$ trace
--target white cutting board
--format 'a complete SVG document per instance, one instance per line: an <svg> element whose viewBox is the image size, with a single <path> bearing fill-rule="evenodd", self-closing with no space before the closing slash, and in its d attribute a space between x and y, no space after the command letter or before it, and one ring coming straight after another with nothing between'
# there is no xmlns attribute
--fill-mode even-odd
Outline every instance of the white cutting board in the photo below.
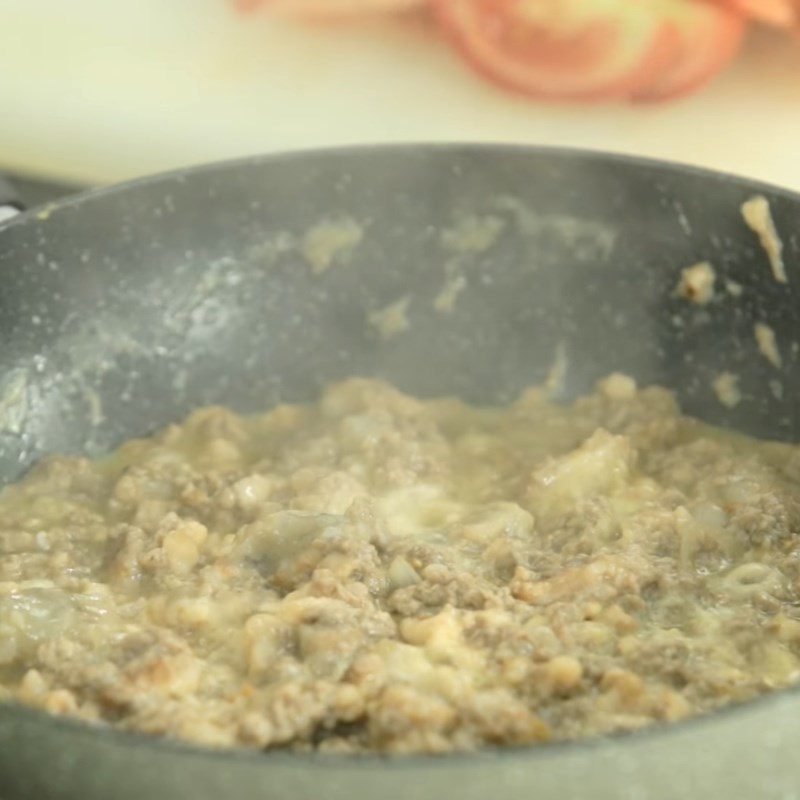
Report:
<svg viewBox="0 0 800 800"><path fill-rule="evenodd" d="M657 156L729 170L800 189L800 43L764 33L752 39L743 58L708 90L690 99L664 106L639 108L621 106L569 107L538 104L500 92L473 75L443 44L417 23L376 23L310 28L263 17L238 18L219 0L0 0L0 166L89 181L105 182L193 163L261 152L360 142L426 140L487 140L579 146Z"/></svg>

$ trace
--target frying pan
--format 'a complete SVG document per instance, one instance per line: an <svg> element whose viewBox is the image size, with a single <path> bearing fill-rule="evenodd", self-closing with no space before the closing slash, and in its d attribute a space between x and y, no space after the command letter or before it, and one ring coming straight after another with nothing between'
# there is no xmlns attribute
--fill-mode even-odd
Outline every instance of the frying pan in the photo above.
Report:
<svg viewBox="0 0 800 800"><path fill-rule="evenodd" d="M325 382L356 374L381 376L420 396L456 394L472 402L501 402L545 378L557 352L565 363L564 398L586 391L598 377L616 369L674 389L687 411L720 425L786 441L798 440L797 368L800 197L773 187L689 168L590 153L493 146L363 148L258 158L183 171L74 197L18 215L0 226L0 474L7 482L47 452L96 453L178 418L200 404L223 403L247 413L284 401L310 400ZM194 798L317 800L492 798L707 798L800 797L800 693L788 691L688 722L594 741L436 758L340 758L284 753L220 752L89 727L10 705L0 708L0 798L107 800ZM785 240L789 285L776 284L756 238L742 221L738 206L757 192L766 195ZM314 225L358 225L362 242L317 275L303 255L304 236ZM681 268L707 258L719 273L717 300L705 307L691 305L674 294ZM370 313L408 296L410 330L385 340L365 321ZM758 354L752 327L762 320L773 327L784 357L781 370ZM468 281L451 314L438 312L433 302L454 264ZM721 406L710 384L723 369L739 375L743 399L735 409ZM497 235L476 243L452 233L489 219ZM740 298L725 290L726 280L742 286Z"/></svg>

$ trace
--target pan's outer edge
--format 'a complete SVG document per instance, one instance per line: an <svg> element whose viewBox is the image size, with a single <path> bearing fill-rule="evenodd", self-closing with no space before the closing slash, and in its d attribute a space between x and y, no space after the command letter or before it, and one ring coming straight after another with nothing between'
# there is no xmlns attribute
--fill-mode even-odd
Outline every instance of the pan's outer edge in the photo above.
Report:
<svg viewBox="0 0 800 800"><path fill-rule="evenodd" d="M296 150L247 156L170 170L110 185L89 188L23 211L0 226L0 232L13 226L24 224L42 213L42 208L46 208L48 216L113 194L128 193L137 188L185 180L195 175L236 170L250 166L256 167L271 163L317 159L325 159L362 154L378 154L413 155L421 152L460 155L483 154L524 154L600 162L659 169L673 175L682 173L737 185L753 191L800 202L800 192L739 174L718 171L684 162L673 162L656 158L580 148L510 144L506 143L438 143L414 142L397 144L367 144Z"/></svg>

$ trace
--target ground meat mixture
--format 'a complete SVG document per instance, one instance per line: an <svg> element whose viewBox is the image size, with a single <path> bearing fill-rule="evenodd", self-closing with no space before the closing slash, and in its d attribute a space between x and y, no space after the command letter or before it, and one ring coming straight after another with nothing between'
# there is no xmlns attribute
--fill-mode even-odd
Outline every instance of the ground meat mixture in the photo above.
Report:
<svg viewBox="0 0 800 800"><path fill-rule="evenodd" d="M257 417L242 417L222 408L203 409L149 439L130 441L105 460L51 457L0 496L0 697L109 726L213 745L341 752L432 753L596 735L677 720L789 685L800 676L800 449L726 434L681 415L670 393L615 374L570 406L555 405L536 389L505 409L476 409L455 400L420 401L376 380L353 379L329 388L314 406L283 406Z"/></svg>

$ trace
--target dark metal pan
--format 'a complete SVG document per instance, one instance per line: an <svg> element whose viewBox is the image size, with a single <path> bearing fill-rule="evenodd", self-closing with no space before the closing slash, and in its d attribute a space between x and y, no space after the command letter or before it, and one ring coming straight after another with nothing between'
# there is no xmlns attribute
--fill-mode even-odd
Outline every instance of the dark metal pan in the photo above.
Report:
<svg viewBox="0 0 800 800"><path fill-rule="evenodd" d="M595 379L615 369L675 389L687 410L712 422L774 439L798 440L796 340L800 340L798 195L731 177L640 160L564 151L482 146L412 147L356 149L261 158L185 171L81 195L16 216L0 227L0 477L11 480L48 451L98 452L178 418L200 404L225 403L245 412L283 401L312 398L323 383L354 374L378 375L421 395L452 393L479 402L503 400L545 377L559 347L567 357L565 396L586 390ZM593 742L443 758L347 759L242 752L221 753L83 726L12 706L0 708L0 797L29 799L262 798L353 800L360 798L558 798L795 797L800 780L800 694L790 691L688 723ZM347 258L316 275L303 255L303 234L319 222L346 219L359 224L364 238ZM789 285L774 282L765 254L741 217L738 206L757 192L766 195L785 240ZM714 263L722 288L728 279L742 286L740 298L729 294L702 308L673 296L680 269L704 258ZM384 341L366 321L370 312L409 295L410 330ZM475 246L442 234L472 216L497 218L503 227L493 241ZM469 279L452 315L437 312L433 302L453 258ZM779 371L758 354L752 328L760 320L774 327L785 365ZM743 401L733 410L719 404L710 382L723 369L740 375Z"/></svg>

